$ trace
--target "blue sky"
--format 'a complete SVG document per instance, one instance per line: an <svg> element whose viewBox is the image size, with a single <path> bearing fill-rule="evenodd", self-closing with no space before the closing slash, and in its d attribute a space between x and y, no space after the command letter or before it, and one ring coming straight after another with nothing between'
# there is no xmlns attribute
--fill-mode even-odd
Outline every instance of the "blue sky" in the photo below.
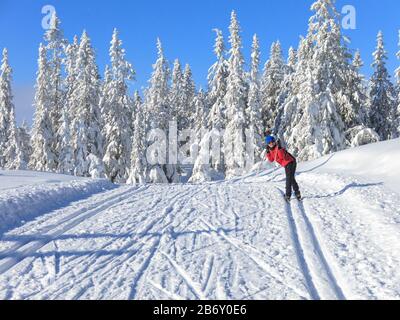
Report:
<svg viewBox="0 0 400 320"><path fill-rule="evenodd" d="M306 33L312 0L203 0L199 1L187 0L116 0L110 1L78 0L0 0L0 48L8 47L10 56L10 62L14 70L14 90L17 118L19 122L24 118L30 122L33 114L32 101L36 70L38 45L43 40L42 9L45 5L54 5L62 22L62 26L66 39L71 40L75 34L80 35L86 29L96 49L98 64L102 73L108 61L108 50L113 28L117 26L127 52L128 59L134 66L137 73L137 80L130 89L139 89L146 85L156 56L156 38L161 37L167 57L171 62L178 57L182 63L189 63L192 67L196 84L205 86L207 70L214 61L214 56L212 51L215 37L212 28L221 28L227 37L231 10L236 10L241 24L245 57L249 58L252 35L256 33L260 36L263 64L267 58L272 41L280 40L285 51L291 46L297 47L299 36ZM399 64L395 55L398 49L398 31L400 27L400 0L337 0L339 12L344 5L352 5L356 8L357 29L344 31L352 40L350 47L354 49L360 48L366 66L363 71L367 75L371 74L372 53L375 47L376 34L380 30L384 31L387 52L389 52L389 67L391 74Z"/></svg>

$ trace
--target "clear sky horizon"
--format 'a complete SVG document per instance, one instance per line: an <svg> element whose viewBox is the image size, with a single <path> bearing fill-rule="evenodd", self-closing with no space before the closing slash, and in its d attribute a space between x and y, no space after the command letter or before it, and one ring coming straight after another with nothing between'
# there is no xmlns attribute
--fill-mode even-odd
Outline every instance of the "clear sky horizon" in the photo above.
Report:
<svg viewBox="0 0 400 320"><path fill-rule="evenodd" d="M137 74L137 81L131 85L131 91L145 87L152 71L152 65L156 58L156 38L160 37L167 57L171 64L178 57L182 64L190 63L197 87L205 87L207 72L215 60L213 49L215 37L212 29L217 28L222 29L227 42L230 17L232 9L237 12L242 31L244 53L248 64L253 33L257 33L261 41L262 67L268 58L272 41L281 40L285 55L290 46L297 47L300 35L306 35L309 18L312 14L310 7L314 0L204 0L200 1L178 0L161 1L127 0L102 1L86 0L0 0L0 48L8 47L10 62L13 69L13 86L18 124L24 119L31 123L34 110L32 106L37 67L38 48L43 39L42 19L46 16L41 11L46 4L54 6L61 21L65 37L70 42L75 34L80 36L84 29L88 32L96 52L100 73L103 74L105 65L109 63L108 51L113 29L117 27L127 53L127 58L133 65ZM389 59L388 68L392 75L400 63L396 58L396 53L399 49L398 32L400 28L400 2L396 0L337 0L336 5L340 13L344 5L352 5L356 10L356 29L343 31L351 40L349 47L354 51L359 48L365 64L363 72L368 77L371 73L372 54L376 45L376 36L379 30L383 31Z"/></svg>

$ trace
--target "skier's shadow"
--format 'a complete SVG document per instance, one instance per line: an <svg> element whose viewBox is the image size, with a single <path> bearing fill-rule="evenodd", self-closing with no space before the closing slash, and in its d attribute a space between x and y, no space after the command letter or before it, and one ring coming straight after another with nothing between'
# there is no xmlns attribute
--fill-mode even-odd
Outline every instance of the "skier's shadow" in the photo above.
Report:
<svg viewBox="0 0 400 320"><path fill-rule="evenodd" d="M382 182L378 182L380 183L370 183L364 184L352 183L344 187L344 188L337 192L330 194L324 195L320 195L304 196L303 199L319 199L336 197L342 195L350 189L357 188L364 188L377 186L381 186L385 183Z"/></svg>

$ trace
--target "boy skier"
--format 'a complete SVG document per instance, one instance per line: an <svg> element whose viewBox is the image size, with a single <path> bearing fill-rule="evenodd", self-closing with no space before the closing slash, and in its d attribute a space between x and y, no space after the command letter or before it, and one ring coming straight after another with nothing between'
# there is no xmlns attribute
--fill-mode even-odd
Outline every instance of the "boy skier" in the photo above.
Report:
<svg viewBox="0 0 400 320"><path fill-rule="evenodd" d="M266 158L271 162L276 162L285 168L286 176L286 192L285 199L288 203L290 201L292 194L292 187L293 189L297 200L301 201L302 199L299 187L296 181L295 176L297 165L296 159L282 147L279 141L277 142L275 138L270 135L266 137L267 151Z"/></svg>

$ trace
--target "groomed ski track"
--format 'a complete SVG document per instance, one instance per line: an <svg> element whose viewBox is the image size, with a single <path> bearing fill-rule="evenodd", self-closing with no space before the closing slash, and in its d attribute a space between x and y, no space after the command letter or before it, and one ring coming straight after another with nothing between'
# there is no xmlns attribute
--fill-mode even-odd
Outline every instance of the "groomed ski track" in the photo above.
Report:
<svg viewBox="0 0 400 320"><path fill-rule="evenodd" d="M295 300L394 299L400 299L400 227L400 200L396 194L388 192L382 185L331 174L318 174L311 171L299 172L298 179L303 191L304 202L293 201L288 205L283 198L284 174L282 170L273 170L225 182L201 184L126 186L98 194L45 214L1 235L0 240L0 299L291 299ZM367 199L375 201L367 205Z"/></svg>

